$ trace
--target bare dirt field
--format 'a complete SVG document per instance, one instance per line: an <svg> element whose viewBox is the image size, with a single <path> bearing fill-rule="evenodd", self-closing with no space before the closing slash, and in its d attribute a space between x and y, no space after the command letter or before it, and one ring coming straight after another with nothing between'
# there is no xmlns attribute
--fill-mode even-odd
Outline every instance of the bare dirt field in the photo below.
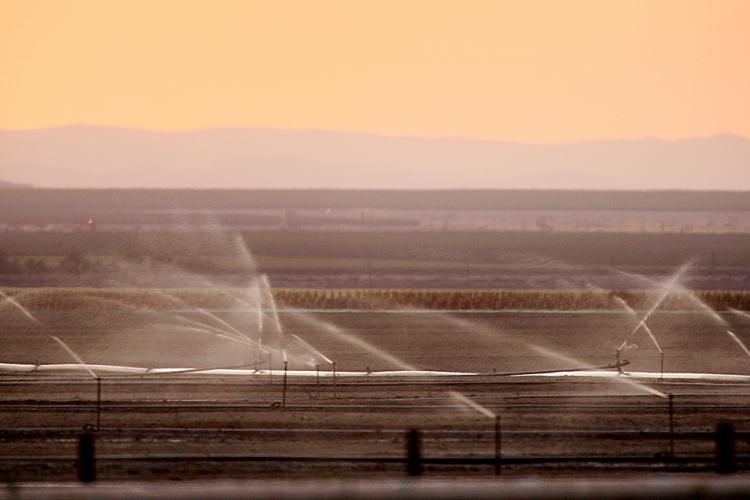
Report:
<svg viewBox="0 0 750 500"><path fill-rule="evenodd" d="M714 450L713 431L718 422L730 420L738 431L737 454L750 454L748 441L750 392L747 384L715 381L649 380L643 384L674 397L673 431L671 435L667 400L618 380L571 377L510 377L501 373L600 366L615 363L615 350L635 327L633 318L621 313L482 313L448 314L421 312L280 312L286 334L296 333L337 363L338 372L407 369L481 372L487 375L468 377L337 377L334 385L327 366L319 362L323 378L288 376L285 396L280 371L274 376L130 376L101 373L101 429L96 434L99 478L118 480L320 477L402 477L408 428L422 430L422 457L446 461L426 464L426 475L481 477L494 474L495 422L472 402L501 417L502 475L605 476L655 470L677 473L704 473L711 470ZM39 324L12 313L2 317L2 363L64 363L72 360L49 336L57 335L88 363L152 367L220 367L247 364L257 355L249 348L189 330L174 330L164 318L133 312L88 314L84 311L38 313ZM82 373L33 373L0 375L0 470L5 480L73 480L77 440L83 425L96 423L96 381ZM750 360L725 332L728 327L706 313L657 313L648 321L665 354L665 372L728 373L750 373ZM660 372L660 357L651 340L641 330L630 341L639 347L625 352L626 370ZM723 318L741 339L750 334L750 324L733 314ZM291 356L289 370L309 369L303 356ZM241 327L243 319L235 313L215 312L220 317ZM281 369L281 357L271 358L275 370ZM666 458L656 464L649 459L660 455ZM683 460L702 456L706 462ZM453 458L470 460L451 464Z"/></svg>

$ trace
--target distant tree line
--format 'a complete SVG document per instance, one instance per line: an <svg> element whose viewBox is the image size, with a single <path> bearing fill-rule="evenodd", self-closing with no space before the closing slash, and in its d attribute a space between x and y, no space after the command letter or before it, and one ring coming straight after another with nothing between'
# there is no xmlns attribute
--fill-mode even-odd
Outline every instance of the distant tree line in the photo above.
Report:
<svg viewBox="0 0 750 500"><path fill-rule="evenodd" d="M6 252L0 249L0 274L36 274L53 272L58 271L73 274L81 274L100 269L103 267L88 257L83 253L79 251L73 251L66 255L56 263L51 263L48 259L37 257L12 258Z"/></svg>

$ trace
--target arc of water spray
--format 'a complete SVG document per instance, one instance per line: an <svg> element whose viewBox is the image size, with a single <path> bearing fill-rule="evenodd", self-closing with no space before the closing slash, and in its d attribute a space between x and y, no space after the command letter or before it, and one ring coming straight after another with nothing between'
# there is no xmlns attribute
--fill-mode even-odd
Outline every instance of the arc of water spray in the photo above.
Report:
<svg viewBox="0 0 750 500"><path fill-rule="evenodd" d="M746 312L738 310L734 308L728 307L727 309L734 314L735 314L745 319L750 319L750 315Z"/></svg>
<svg viewBox="0 0 750 500"><path fill-rule="evenodd" d="M55 336L50 336L54 340L79 364L95 379L99 378L89 365L84 362L70 347L59 338Z"/></svg>
<svg viewBox="0 0 750 500"><path fill-rule="evenodd" d="M36 318L33 314L25 308L12 297L6 294L0 289L0 296L3 300L3 302L7 302L18 310L23 314L29 319L37 323L41 324L41 321Z"/></svg>
<svg viewBox="0 0 750 500"><path fill-rule="evenodd" d="M262 336L263 328L263 314L262 307L260 303L256 304L257 310L257 314L258 330Z"/></svg>
<svg viewBox="0 0 750 500"><path fill-rule="evenodd" d="M232 334L249 339L251 338L218 316L202 308L192 308L195 310L230 329ZM186 302L165 292L158 290L154 290L154 293L167 298L174 302L175 302L184 306L191 307ZM215 328L205 323L201 323L203 327ZM224 331L224 333L229 333L231 332Z"/></svg>
<svg viewBox="0 0 750 500"><path fill-rule="evenodd" d="M612 377L610 380L627 385L663 399L668 399L668 395L650 387L625 377ZM586 364L569 357L543 347L532 344L528 346L533 350L545 356L557 359L573 365L584 365Z"/></svg>
<svg viewBox="0 0 750 500"><path fill-rule="evenodd" d="M237 337L228 335L204 328L190 326L172 325L174 326L196 332L219 337L230 341L253 347L259 347L262 352L271 353L276 353L281 352L277 349L265 346L260 342L250 339L237 338Z"/></svg>
<svg viewBox="0 0 750 500"><path fill-rule="evenodd" d="M723 326L728 326L728 322L723 318L713 309L693 294L692 291L679 284L679 280L686 271L692 264L692 260L678 268L678 272L670 279L668 283L662 285L665 289L664 293L644 318L644 321L649 318L652 313L659 307L669 294L675 292L684 293L688 299L706 312L718 323ZM652 284L660 284L656 281L644 276L637 275L639 279L644 280ZM625 273L631 276L633 274Z"/></svg>
<svg viewBox="0 0 750 500"><path fill-rule="evenodd" d="M227 321L212 313L202 308L197 308L197 310L206 315L207 315L219 323L228 328L233 332L242 337L247 337L247 335L236 328Z"/></svg>
<svg viewBox="0 0 750 500"><path fill-rule="evenodd" d="M646 321L641 321L643 328L646 332L660 354L664 354L664 352L661 347L655 336L649 327L645 322Z"/></svg>
<svg viewBox="0 0 750 500"><path fill-rule="evenodd" d="M204 328L193 326L171 325L174 327L180 328L209 335L218 337L227 340L245 345L252 346L252 343L236 337L227 335L223 333L218 332Z"/></svg>
<svg viewBox="0 0 750 500"><path fill-rule="evenodd" d="M631 333L629 338L631 339L638 330L639 328L643 328L646 332L659 353L663 354L664 352L661 347L655 336L646 322L645 319L641 319L635 329ZM615 300L622 304L625 309L630 313L637 318L637 313L629 306L625 300L618 296L614 296ZM627 346L627 341L624 341L622 345L616 350L620 351Z"/></svg>
<svg viewBox="0 0 750 500"><path fill-rule="evenodd" d="M252 304L226 291L218 287L212 286L211 288L216 291L242 305L250 309L255 309L257 314L257 324L259 332L263 332L263 316L264 314L262 306L259 301L257 304Z"/></svg>
<svg viewBox="0 0 750 500"><path fill-rule="evenodd" d="M277 330L279 334L283 335L283 331L278 314L275 302L271 290L270 282L265 274L261 276L261 281L269 303L269 307L271 308L271 316L274 321Z"/></svg>
<svg viewBox="0 0 750 500"><path fill-rule="evenodd" d="M495 419L496 414L487 408L481 405L475 401L454 390L452 390L447 393L455 399L478 412L483 415L491 419Z"/></svg>
<svg viewBox="0 0 750 500"><path fill-rule="evenodd" d="M712 308L693 294L691 290L688 289L680 285L676 284L672 286L676 291L685 295L692 303L696 305L710 315L719 325L727 327L729 326L729 323L723 318Z"/></svg>
<svg viewBox="0 0 750 500"><path fill-rule="evenodd" d="M328 363L333 365L333 361L326 356L317 349L311 345L295 334L291 334L291 336L316 356L322 359Z"/></svg>
<svg viewBox="0 0 750 500"><path fill-rule="evenodd" d="M631 334L631 335L641 327L641 323L645 323L651 316L662 304L673 291L675 286L685 273L692 265L692 261L688 261L688 262L679 267L677 271L671 276L667 283L662 284L664 290L658 299L646 313ZM650 280L653 284L653 280Z"/></svg>
<svg viewBox="0 0 750 500"><path fill-rule="evenodd" d="M213 326L199 321L192 320L183 316L179 315L175 315L174 317L182 322L186 323L223 335L231 337L234 339L243 340L245 337L240 337L236 335L232 332L219 328Z"/></svg>
<svg viewBox="0 0 750 500"><path fill-rule="evenodd" d="M749 358L750 356L750 350L748 350L748 348L736 334L728 330L726 332L742 349Z"/></svg>
<svg viewBox="0 0 750 500"><path fill-rule="evenodd" d="M343 332L339 327L331 323L315 318L311 318L304 314L298 314L296 315L307 322L316 324L343 341L364 349L374 355L404 370L411 371L416 371L416 368L403 361L395 356L380 349L360 338L348 333ZM493 412L476 402L468 398L459 392L455 391L448 391L449 395L461 403L477 411L481 414L494 419L495 415Z"/></svg>

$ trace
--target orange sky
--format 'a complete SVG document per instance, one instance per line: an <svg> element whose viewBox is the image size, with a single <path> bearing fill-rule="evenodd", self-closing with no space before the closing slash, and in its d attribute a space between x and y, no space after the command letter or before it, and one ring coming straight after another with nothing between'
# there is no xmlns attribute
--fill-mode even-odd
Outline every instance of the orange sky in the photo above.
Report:
<svg viewBox="0 0 750 500"><path fill-rule="evenodd" d="M106 124L159 129L182 129L224 126L250 126L368 131L392 135L453 136L534 142L649 136L672 138L730 132L750 136L750 1L636 1L438 1L355 1L276 1L0 0L0 128L31 128L78 123Z"/></svg>

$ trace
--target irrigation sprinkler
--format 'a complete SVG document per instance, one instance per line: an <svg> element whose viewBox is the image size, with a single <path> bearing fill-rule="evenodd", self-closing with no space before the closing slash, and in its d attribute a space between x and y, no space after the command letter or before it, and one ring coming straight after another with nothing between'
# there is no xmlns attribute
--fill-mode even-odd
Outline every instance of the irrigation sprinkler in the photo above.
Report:
<svg viewBox="0 0 750 500"><path fill-rule="evenodd" d="M288 363L285 359L284 364L283 382L282 397L282 407L286 407L287 384L287 379Z"/></svg>
<svg viewBox="0 0 750 500"><path fill-rule="evenodd" d="M660 355L660 381L662 381L663 383L664 377L664 360L665 354L663 351L659 353Z"/></svg>
<svg viewBox="0 0 750 500"><path fill-rule="evenodd" d="M320 365L316 363L316 400L320 400Z"/></svg>
<svg viewBox="0 0 750 500"><path fill-rule="evenodd" d="M102 381L100 377L96 377L97 385L97 396L96 419L96 431L100 430L101 416L101 385Z"/></svg>
<svg viewBox="0 0 750 500"><path fill-rule="evenodd" d="M332 362L332 371L333 391L333 397L334 401L336 398L337 382L336 378L337 376L336 365L336 361Z"/></svg>
<svg viewBox="0 0 750 500"><path fill-rule="evenodd" d="M501 473L501 458L502 454L501 441L501 419L500 415L495 415L494 422L494 440L495 464L494 471L496 476L499 476Z"/></svg>
<svg viewBox="0 0 750 500"><path fill-rule="evenodd" d="M96 422L97 420L96 430L99 430L100 426L101 408L101 378L93 371L89 365L85 363L81 357L77 354L64 342L59 338L55 336L50 337L55 341L85 370L97 381L97 392L96 415Z"/></svg>
<svg viewBox="0 0 750 500"><path fill-rule="evenodd" d="M673 394L669 393L668 396L669 427L669 456L670 458L674 457L674 413Z"/></svg>

